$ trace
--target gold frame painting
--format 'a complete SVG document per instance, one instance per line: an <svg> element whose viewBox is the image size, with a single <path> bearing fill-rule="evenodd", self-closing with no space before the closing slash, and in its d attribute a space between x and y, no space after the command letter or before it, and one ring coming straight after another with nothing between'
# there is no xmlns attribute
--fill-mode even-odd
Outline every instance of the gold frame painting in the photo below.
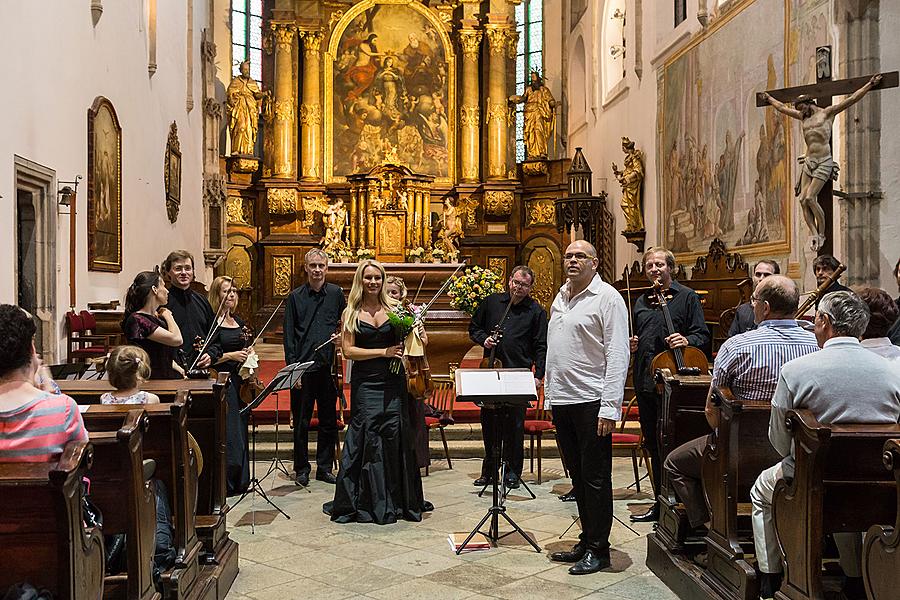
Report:
<svg viewBox="0 0 900 600"><path fill-rule="evenodd" d="M177 220L181 202L182 158L177 131L177 125L174 120L170 126L166 148L164 166L165 199L167 214L169 221L174 224Z"/></svg>
<svg viewBox="0 0 900 600"><path fill-rule="evenodd" d="M434 11L415 0L363 0L346 11L331 33L324 60L325 183L344 183L347 176L389 162L399 163L418 173L434 176L436 183L453 184L456 176L456 55L445 25ZM403 125L391 128L389 132L382 131L384 122ZM355 140L349 135L358 130Z"/></svg>
<svg viewBox="0 0 900 600"><path fill-rule="evenodd" d="M789 123L772 108L756 108L756 92L789 86L790 0L746 0L732 7L706 30L665 62L659 79L657 155L659 214L666 216L658 222L659 239L683 261L705 255L711 241L718 238L745 255L773 255L789 253L792 234L792 151ZM771 26L783 18L784 28ZM743 65L741 69L730 68L735 64Z"/></svg>
<svg viewBox="0 0 900 600"><path fill-rule="evenodd" d="M97 97L88 112L88 166L87 173L88 195L88 271L122 272L122 130L112 103L106 97Z"/></svg>

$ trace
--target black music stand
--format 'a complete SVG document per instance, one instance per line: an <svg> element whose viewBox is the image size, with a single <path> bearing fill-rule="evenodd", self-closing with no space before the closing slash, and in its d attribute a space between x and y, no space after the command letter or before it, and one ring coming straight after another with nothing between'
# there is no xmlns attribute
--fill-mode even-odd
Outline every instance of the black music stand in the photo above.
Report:
<svg viewBox="0 0 900 600"><path fill-rule="evenodd" d="M242 416L249 413L251 425L251 474L250 487L241 496L233 506L237 506L248 495L253 494L254 498L256 494L261 495L263 499L286 518L291 518L269 498L256 475L256 428L253 411L267 397L273 392L291 389L299 382L303 374L314 362L308 361L303 363L295 363L285 366L274 376L272 380L254 400L240 410ZM255 533L255 512L252 512L251 533Z"/></svg>
<svg viewBox="0 0 900 600"><path fill-rule="evenodd" d="M533 374L530 369L457 369L455 373L457 400L474 402L489 410L505 410L511 407L528 407L537 397ZM538 553L542 550L537 544L506 512L505 495L499 492L499 481L503 473L500 449L501 444L494 444L493 456L494 475L492 485L492 505L483 517L456 551L457 555L462 552L477 533L482 533L494 547L499 540L515 532L519 533ZM507 532L501 535L499 531L499 519L500 515L513 527L513 531ZM499 418L493 418L493 426L496 439L502 439L502 424ZM490 520L489 529L486 533L479 530Z"/></svg>

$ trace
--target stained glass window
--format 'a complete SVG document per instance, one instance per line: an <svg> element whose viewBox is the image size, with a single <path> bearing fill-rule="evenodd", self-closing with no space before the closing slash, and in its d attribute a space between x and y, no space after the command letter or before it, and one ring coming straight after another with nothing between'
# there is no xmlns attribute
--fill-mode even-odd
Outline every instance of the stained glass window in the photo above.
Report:
<svg viewBox="0 0 900 600"><path fill-rule="evenodd" d="M542 18L543 0L523 0L515 9L518 37L516 63L516 94L523 94L533 69L543 74L543 23ZM517 104L515 118L516 146L516 162L522 162L525 158L523 104Z"/></svg>
<svg viewBox="0 0 900 600"><path fill-rule="evenodd" d="M241 62L250 59L250 74L256 81L261 81L262 35L262 0L231 0L232 46L233 75L238 76Z"/></svg>

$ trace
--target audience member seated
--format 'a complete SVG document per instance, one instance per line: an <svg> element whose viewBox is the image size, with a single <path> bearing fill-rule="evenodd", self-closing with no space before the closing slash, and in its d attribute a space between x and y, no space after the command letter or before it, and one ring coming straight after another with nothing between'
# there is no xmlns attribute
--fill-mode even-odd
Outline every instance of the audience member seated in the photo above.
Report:
<svg viewBox="0 0 900 600"><path fill-rule="evenodd" d="M122 322L122 327L127 343L142 347L150 358L151 379L179 379L183 377L183 368L175 363L176 350L182 346L182 336L178 325L169 309L165 307L169 293L158 270L139 272L127 292L125 306L125 317Z"/></svg>
<svg viewBox="0 0 900 600"><path fill-rule="evenodd" d="M783 573L780 550L772 517L772 499L776 483L781 478L793 476L794 462L791 433L786 429L785 418L789 410L804 408L812 412L816 419L822 424L859 423L868 424L897 423L900 416L900 374L894 365L864 348L859 341L868 324L870 311L864 301L851 292L841 291L825 295L820 302L815 318L815 336L822 351L790 361L782 369L772 401L769 436L774 447L785 459L760 474L751 491L753 532L760 579L760 595L764 598L772 597L780 585ZM855 598L862 588L860 564L861 535L857 533L841 533L833 535L841 556L841 566L845 574L844 594Z"/></svg>
<svg viewBox="0 0 900 600"><path fill-rule="evenodd" d="M137 346L126 345L115 348L110 354L106 364L106 371L110 384L115 388L116 392L105 392L101 397L101 404L154 404L160 402L159 396L140 389L142 383L150 378L151 372L149 356L143 349Z"/></svg>
<svg viewBox="0 0 900 600"><path fill-rule="evenodd" d="M712 387L728 387L738 400L771 402L782 366L787 362L818 350L815 336L799 326L793 317L799 306L799 292L793 280L781 275L765 275L750 298L757 329L731 337L723 343L714 361L712 381L706 407L707 420L712 428L718 428L719 410L711 404ZM678 499L683 503L691 528L700 527L710 519L702 487L701 474L702 453L710 437L704 436L682 445L671 452L664 465Z"/></svg>
<svg viewBox="0 0 900 600"><path fill-rule="evenodd" d="M813 261L813 268L816 279L816 283L817 287L821 286L828 278L832 276L841 263L831 255L820 255ZM850 289L840 283L839 279L836 279L824 292L816 302L814 307L817 309L822 298L826 294L838 291L850 291Z"/></svg>
<svg viewBox="0 0 900 600"><path fill-rule="evenodd" d="M52 381L41 376L41 360L36 353L33 340L37 328L31 317L19 307L11 305L0 305L0 462L50 462L58 459L69 441L86 441L88 437L81 415L74 400L68 396L55 393L50 385Z"/></svg>
<svg viewBox="0 0 900 600"><path fill-rule="evenodd" d="M900 312L897 305L887 292L881 289L872 287L861 287L855 291L868 307L870 312L870 319L861 341L862 346L887 359L896 365L900 366L900 347L893 344L888 336L888 331L900 316Z"/></svg>
<svg viewBox="0 0 900 600"><path fill-rule="evenodd" d="M736 310L735 317L728 331L728 338L755 329L757 325L755 318L752 302L749 301L738 306ZM753 269L752 280L755 289L763 279L772 275L780 274L780 268L777 262L773 260L764 259L757 262Z"/></svg>
<svg viewBox="0 0 900 600"><path fill-rule="evenodd" d="M900 317L894 323L887 333L887 335L893 344L900 345ZM900 291L900 259L898 259L893 272L897 282L898 287L898 291ZM899 295L895 302L899 308L900 306L900 297Z"/></svg>

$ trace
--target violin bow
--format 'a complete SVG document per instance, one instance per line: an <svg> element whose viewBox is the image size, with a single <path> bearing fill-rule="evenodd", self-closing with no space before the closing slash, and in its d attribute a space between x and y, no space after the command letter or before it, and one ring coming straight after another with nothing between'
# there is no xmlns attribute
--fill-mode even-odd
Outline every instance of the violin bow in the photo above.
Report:
<svg viewBox="0 0 900 600"><path fill-rule="evenodd" d="M462 267L466 265L466 261L462 261L454 271L445 281L429 302L424 306L419 315L414 321L412 327L414 328L425 319L423 318L427 312L434 303L447 288L455 275Z"/></svg>
<svg viewBox="0 0 900 600"><path fill-rule="evenodd" d="M195 370L196 365L200 358L204 353L212 339L213 336L218 330L224 321L224 319L222 311L225 305L224 301L220 303L219 307L214 317L214 320L201 348L188 371Z"/></svg>
<svg viewBox="0 0 900 600"><path fill-rule="evenodd" d="M628 305L627 307L628 311L629 323L630 335L634 336L634 328L633 317L632 304L630 284L630 274L629 276L630 267L626 264L625 274L626 290Z"/></svg>
<svg viewBox="0 0 900 600"><path fill-rule="evenodd" d="M285 301L285 298L282 299L258 333L249 347L253 347L257 343L264 332Z"/></svg>
<svg viewBox="0 0 900 600"><path fill-rule="evenodd" d="M413 304L415 304L418 298L420 293L426 277L426 273L423 273L422 277L419 284L415 295L413 300Z"/></svg>

